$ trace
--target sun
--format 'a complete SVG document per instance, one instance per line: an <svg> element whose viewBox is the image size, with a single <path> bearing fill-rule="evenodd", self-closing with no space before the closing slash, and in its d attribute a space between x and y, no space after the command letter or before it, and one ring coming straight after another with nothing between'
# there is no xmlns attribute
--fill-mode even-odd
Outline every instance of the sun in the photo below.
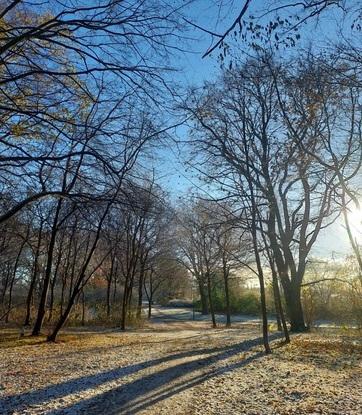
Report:
<svg viewBox="0 0 362 415"><path fill-rule="evenodd" d="M362 208L353 207L348 213L348 220L353 236L358 239L362 240Z"/></svg>

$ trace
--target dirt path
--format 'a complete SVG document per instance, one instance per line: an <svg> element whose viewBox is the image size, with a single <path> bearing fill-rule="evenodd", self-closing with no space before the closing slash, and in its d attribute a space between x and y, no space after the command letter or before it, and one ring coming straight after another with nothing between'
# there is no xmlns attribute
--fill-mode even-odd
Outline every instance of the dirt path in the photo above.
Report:
<svg viewBox="0 0 362 415"><path fill-rule="evenodd" d="M18 347L0 348L0 369L1 377L0 414L137 414L203 414L322 414L359 415L362 406L361 361L361 351L359 346L350 341L313 335L297 336L289 346L280 347L276 333L273 341L274 353L265 357L260 346L260 334L253 328L211 330L203 323L170 323L166 325L158 324L149 329L126 333L108 331L103 333L85 332L63 336L64 342L52 345L42 343L27 345L20 341Z"/></svg>

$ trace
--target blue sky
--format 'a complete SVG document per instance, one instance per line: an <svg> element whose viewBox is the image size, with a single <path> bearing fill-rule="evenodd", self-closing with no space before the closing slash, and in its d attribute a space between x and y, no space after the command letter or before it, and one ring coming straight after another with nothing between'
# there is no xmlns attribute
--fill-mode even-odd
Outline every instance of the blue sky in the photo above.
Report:
<svg viewBox="0 0 362 415"><path fill-rule="evenodd" d="M216 78L220 70L220 65L217 59L217 52L203 59L202 56L211 44L211 36L191 27L184 35L191 38L181 46L186 50L182 53L176 53L173 61L178 71L173 77L175 83L179 84L184 90L192 86L200 86L205 81L211 81ZM232 22L239 11L242 2L238 1L226 0L220 1L226 6L220 10L215 4L215 0L197 0L189 10L190 19L200 26L219 33ZM191 182L195 182L195 176L189 171L185 171L183 161L178 156L178 149L171 143L170 148L159 152L158 167L162 166L160 174L162 178L161 183L173 192L181 193L187 192ZM298 47L308 47L312 41L315 48L326 48L331 41L336 40L338 36L336 22L342 23L342 14L337 8L325 15L316 27L315 21L305 25L300 32L301 38ZM183 140L187 138L187 128L179 128L175 133L178 139ZM261 9L267 2L273 5L274 1L265 2L260 0L255 0L253 4L255 9ZM281 51L283 55L297 52L297 48ZM348 29L351 21L346 21L344 25ZM187 149L183 148L182 154L187 155Z"/></svg>
<svg viewBox="0 0 362 415"><path fill-rule="evenodd" d="M191 86L200 86L205 81L210 81L216 78L220 70L220 65L216 58L217 53L202 59L203 54L210 45L210 36L196 29L190 29L186 35L191 38L184 46L187 51L176 54L174 62L178 70L177 74L173 75L176 82L185 90ZM159 151L155 163L156 169L159 173L159 183L171 194L171 198L176 201L179 197L183 197L189 194L190 190L194 185L203 187L202 183L197 178L197 172L185 168L184 161L188 156L190 150L186 145L178 147L171 142L168 147ZM349 31L350 21L343 21L341 12L337 9L326 14L316 26L315 22L305 25L301 31L301 39L298 47L308 48L313 42L313 47L321 50L329 47L332 42L339 38L336 21L344 25L345 30ZM349 241L341 220L337 220L335 224L320 233L320 237L313 250L313 255L327 257L342 257L350 252ZM226 5L220 15L218 9L210 6L214 1L200 0L197 7L193 7L191 11L191 20L203 27L221 32L232 20L241 3L237 1L237 8L228 13L230 1L223 1ZM176 138L180 140L186 140L188 132L186 127L180 127L174 133ZM291 51L287 50L281 53L296 53L297 47ZM259 6L265 4L265 2L258 1L253 3Z"/></svg>

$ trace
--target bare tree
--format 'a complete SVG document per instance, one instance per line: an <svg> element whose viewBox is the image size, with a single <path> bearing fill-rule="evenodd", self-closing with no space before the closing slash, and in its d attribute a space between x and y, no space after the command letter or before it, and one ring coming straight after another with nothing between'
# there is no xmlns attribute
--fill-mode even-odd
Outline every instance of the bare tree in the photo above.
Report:
<svg viewBox="0 0 362 415"><path fill-rule="evenodd" d="M219 9L219 14L229 21L226 27L213 29L208 26L201 26L196 23L189 22L194 27L211 36L211 44L202 57L207 57L215 51L219 52L219 58L223 61L231 50L230 46L236 41L255 49L272 44L277 48L282 47L294 47L303 34L302 27L309 23L317 28L324 16L328 16L337 11L341 20L345 17L350 29L356 33L361 31L360 21L362 10L358 1L352 0L347 1L333 0L310 0L291 2L282 0L262 3L252 0L245 0L239 3L235 1L228 2L226 8L223 2L215 2ZM338 24L336 21L335 26L336 32ZM230 10L235 10L232 16Z"/></svg>
<svg viewBox="0 0 362 415"><path fill-rule="evenodd" d="M12 205L0 211L0 222L5 221L29 204L44 198L72 198L77 197L68 186L64 188L52 178L78 158L91 158L95 163L102 164L105 171L114 173L117 169L114 163L114 153L106 157L97 151L97 146L89 145L89 138L104 127L103 123L110 115L109 107L114 109L121 101L123 107L133 108L137 102L142 102L145 108L162 104L164 91L171 91L164 75L169 68L167 61L171 51L177 48L175 40L180 38L180 17L181 9L178 4L159 7L158 0L132 1L125 4L123 0L105 1L85 6L83 1L63 2L48 0L40 5L36 2L4 1L0 7L1 24L0 33L0 94L1 98L0 115L1 119L0 168L5 186L4 193L13 193ZM108 141L112 140L112 134L107 129Z"/></svg>
<svg viewBox="0 0 362 415"><path fill-rule="evenodd" d="M246 208L250 210L251 230L255 239L255 250L258 251L258 233L261 229L258 220L267 223L267 234L284 291L292 330L297 331L305 330L301 300L301 288L307 257L321 230L336 219L332 203L336 175L331 171L320 169L314 159L301 150L295 135L291 138L283 109L279 109L278 89L275 79L275 68L271 72L269 61L263 59L252 61L233 71L225 72L221 86L209 85L203 98L196 98L196 104L188 107L196 121L195 142L208 158L209 165L208 176L216 183L222 184L225 189L247 201ZM314 134L320 127L321 120L315 116L304 129L298 126L296 133L305 146L315 152L319 148Z"/></svg>

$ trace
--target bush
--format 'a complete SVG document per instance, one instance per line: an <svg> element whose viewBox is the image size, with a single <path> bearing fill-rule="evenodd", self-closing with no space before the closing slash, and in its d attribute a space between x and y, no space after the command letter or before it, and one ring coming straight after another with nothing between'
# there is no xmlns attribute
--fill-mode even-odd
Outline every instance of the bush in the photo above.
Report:
<svg viewBox="0 0 362 415"><path fill-rule="evenodd" d="M230 310L232 314L239 314L258 315L260 312L260 306L259 295L257 290L231 290L230 295ZM212 298L215 312L220 313L226 313L226 300L224 290L220 289L214 289L212 294ZM201 311L201 301L199 300L194 301L194 306L197 311Z"/></svg>
<svg viewBox="0 0 362 415"><path fill-rule="evenodd" d="M242 295L238 302L238 307L239 313L244 314L246 314L255 315L260 313L260 301L258 295L255 294L257 293L251 292L247 292Z"/></svg>
<svg viewBox="0 0 362 415"><path fill-rule="evenodd" d="M192 307L193 305L192 301L184 299L172 299L168 301L166 305L172 307Z"/></svg>

